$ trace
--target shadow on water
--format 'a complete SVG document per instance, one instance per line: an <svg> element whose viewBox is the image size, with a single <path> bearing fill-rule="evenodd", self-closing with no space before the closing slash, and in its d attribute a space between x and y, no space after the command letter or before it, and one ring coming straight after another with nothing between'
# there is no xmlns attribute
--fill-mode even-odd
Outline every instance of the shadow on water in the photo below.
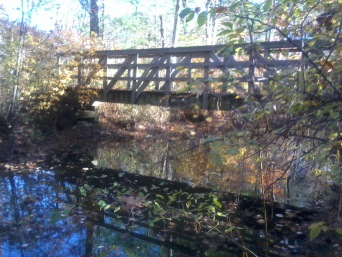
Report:
<svg viewBox="0 0 342 257"><path fill-rule="evenodd" d="M269 235L264 235L265 223L262 203L254 199L246 197L239 199L233 194L220 195L207 189L190 187L185 183L181 183L119 171L104 169L72 167L69 162L68 168L57 168L53 171L37 169L33 172L7 173L2 170L0 183L1 199L0 239L2 256L233 256L303 256L308 250L309 240L305 234L308 224L312 221L314 213L290 206L277 205L267 206ZM317 245L311 251L316 251L321 246Z"/></svg>
<svg viewBox="0 0 342 257"><path fill-rule="evenodd" d="M36 170L38 171L16 174L10 173L1 175L0 189L2 197L0 210L1 214L0 230L1 256L171 256L173 251L178 256L191 256L195 254L194 248L174 243L172 238L165 238L160 234L155 234L146 227L139 227L128 230L122 220L114 218L86 205L79 195L79 184L61 180L54 172Z"/></svg>

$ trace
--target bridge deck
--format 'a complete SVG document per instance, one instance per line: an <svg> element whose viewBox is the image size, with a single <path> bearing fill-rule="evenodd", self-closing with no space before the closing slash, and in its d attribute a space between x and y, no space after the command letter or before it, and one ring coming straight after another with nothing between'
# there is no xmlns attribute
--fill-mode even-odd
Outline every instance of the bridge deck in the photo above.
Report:
<svg viewBox="0 0 342 257"><path fill-rule="evenodd" d="M102 90L102 97L104 101L120 102L118 94L124 94L125 102L136 104L147 103L140 99L147 95L163 96L164 101L169 96L186 93L195 98L206 109L210 106L217 106L217 99L233 94L242 95L255 92L256 88L260 88L274 78L279 71L288 71L299 68L306 64L300 46L302 42L298 41L289 42L284 41L253 44L244 44L228 46L224 45L153 49L117 50L99 51L93 54L75 54L71 56L59 55L59 66L62 73L64 69L72 69L74 73L73 77L77 85L84 85ZM70 66L71 60L76 64ZM151 101L151 104L156 104L156 101ZM166 100L165 105L170 104Z"/></svg>

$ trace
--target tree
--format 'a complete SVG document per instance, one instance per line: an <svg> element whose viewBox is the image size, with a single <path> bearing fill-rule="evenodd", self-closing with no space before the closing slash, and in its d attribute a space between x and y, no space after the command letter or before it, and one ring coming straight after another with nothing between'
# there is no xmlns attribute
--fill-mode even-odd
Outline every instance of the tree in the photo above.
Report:
<svg viewBox="0 0 342 257"><path fill-rule="evenodd" d="M176 0L175 11L174 21L173 30L171 46L174 47L176 46L178 39L178 34L179 18L180 2L180 0Z"/></svg>
<svg viewBox="0 0 342 257"><path fill-rule="evenodd" d="M36 3L22 0L21 3L21 13L20 18L19 25L3 20L1 24L7 33L8 34L3 36L3 42L2 49L4 53L5 58L3 74L4 81L8 86L8 92L5 92L9 95L12 95L10 100L7 103L5 114L7 120L11 120L15 117L18 107L19 99L22 88L21 89L22 71L23 64L25 57L25 50L26 36L28 28L28 25L30 22L32 14L39 8L47 3L46 1L40 0ZM12 40L13 35L17 40ZM17 38L15 34L18 33L18 37Z"/></svg>
<svg viewBox="0 0 342 257"><path fill-rule="evenodd" d="M98 1L96 0L87 0L79 0L82 7L85 10L89 13L90 21L89 20L90 32L90 36L93 37L97 37L100 35L99 22L99 12Z"/></svg>
<svg viewBox="0 0 342 257"><path fill-rule="evenodd" d="M285 40L298 49L300 53L297 57L301 58L303 64L297 68L279 70L266 84L256 83L250 75L251 80L249 85L242 85L249 89L243 93L235 92L246 99L245 105L241 108L236 110L233 114L242 122L237 129L232 126L231 131L225 138L226 142L237 146L237 148L246 147L248 153L244 160L254 159L255 166L260 182L260 189L255 192L261 192L265 196L274 199L274 193L269 194L277 185L282 183L286 188L288 195L292 194L291 188L296 191L293 181L302 171L304 178L315 178L319 173L322 185L326 185L329 179L340 185L342 181L341 166L341 135L342 91L340 73L342 68L340 52L341 46L341 30L342 26L341 5L338 1L325 1L315 2L307 1L299 3L268 0L261 3L256 3L252 1L235 1L227 3L223 6L212 6L207 12L197 13L195 9L187 8L180 12L181 18L189 22L196 17L199 26L206 24L208 20L215 16L221 21L221 30L218 35L227 42L228 46L238 43L248 42L256 55L265 53L258 52L258 43L262 41ZM321 187L311 191L313 199L318 199L318 193L330 189ZM268 58L275 59L282 57L271 53ZM282 55L296 57L293 53L284 53ZM296 45L295 40L299 40L302 44ZM253 74L257 73L258 68L251 65L255 68ZM301 164L305 166L305 171L303 171ZM239 53L235 54L239 59ZM235 89L227 89L231 92ZM242 129L244 135L240 135Z"/></svg>
<svg viewBox="0 0 342 257"><path fill-rule="evenodd" d="M91 0L90 3L90 33L92 37L94 33L95 36L99 36L100 32L99 31L99 18L98 16L99 10L97 2L97 0Z"/></svg>

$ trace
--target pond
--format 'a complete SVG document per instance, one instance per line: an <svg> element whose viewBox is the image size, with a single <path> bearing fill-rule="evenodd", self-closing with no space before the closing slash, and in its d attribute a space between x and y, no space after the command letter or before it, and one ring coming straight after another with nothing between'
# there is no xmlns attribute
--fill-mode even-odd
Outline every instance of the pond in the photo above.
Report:
<svg viewBox="0 0 342 257"><path fill-rule="evenodd" d="M305 230L314 217L314 213L294 207L278 205L272 205L273 218L268 221L269 236L265 235L265 222L261 203L252 198L242 198L239 205L240 211L236 207L236 196L231 194L219 194L204 188L193 188L184 183L180 183L113 170L90 168L88 165L76 171L70 161L64 168L59 165L50 169L23 170L19 173L1 171L0 191L1 195L0 216L0 239L2 256L216 256L266 256L288 256L294 254L298 256L314 256L303 254L309 250L315 252L326 252L327 246L319 243L311 247ZM171 196L179 197L170 204ZM271 214L271 209L266 210Z"/></svg>
<svg viewBox="0 0 342 257"><path fill-rule="evenodd" d="M270 256L339 256L340 238L332 231L328 231L313 243L309 240L308 229L311 224L322 219L316 209L304 209L313 190L303 190L306 184L311 184L309 175L302 179L268 181L272 186L272 196L259 200L261 190L259 173L255 171L256 164L246 158L248 152L240 145L222 139L226 126L225 122L207 122L199 126L194 123L168 125L167 123L156 120L145 121L149 115L145 110L145 117L137 112L133 118L131 109L127 120L123 113L118 120L113 119L109 110L102 110L107 115L99 125L80 123L68 131L59 132L58 148L50 152L42 151L42 144L26 153L25 158L35 151L35 161L11 170L8 164L0 166L0 256L149 256L211 256L215 257ZM271 176L277 177L284 172L276 170ZM166 125L170 134L163 134ZM291 194L287 193L290 182ZM165 115L158 113L157 118Z"/></svg>
<svg viewBox="0 0 342 257"><path fill-rule="evenodd" d="M167 238L163 238L162 232L153 236L151 231L143 227L132 230L126 229L122 221L106 216L106 223L95 220L96 215L87 210L81 203L78 192L78 185L61 180L55 173L50 171L37 170L28 172L23 171L19 174L2 174L0 183L1 199L1 219L0 228L1 256L167 256L174 250L178 256L187 256L194 253L193 248L179 246L169 241L171 248L167 248Z"/></svg>

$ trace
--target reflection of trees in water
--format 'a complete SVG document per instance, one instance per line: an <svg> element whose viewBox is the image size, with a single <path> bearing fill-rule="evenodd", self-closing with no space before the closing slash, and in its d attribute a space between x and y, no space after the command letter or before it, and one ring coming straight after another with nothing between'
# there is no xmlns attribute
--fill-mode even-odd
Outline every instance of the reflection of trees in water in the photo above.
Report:
<svg viewBox="0 0 342 257"><path fill-rule="evenodd" d="M93 212L89 212L80 205L80 199L77 195L79 191L78 185L58 180L53 173L37 171L33 173L21 174L9 174L0 178L0 191L2 196L0 200L0 246L5 257L11 253L14 256L81 256L100 256L105 253L112 254L128 255L133 252L138 256L161 256L161 251L166 251L152 243L145 243L138 239L131 238L128 234L124 235L91 222L91 218L98 218Z"/></svg>
<svg viewBox="0 0 342 257"><path fill-rule="evenodd" d="M252 154L258 150L254 147L244 147L244 141L240 139L233 141L202 139L197 138L168 140L167 138L159 138L156 140L148 138L140 141L132 140L122 143L118 143L97 149L97 162L98 166L116 169L120 169L135 173L178 181L186 182L194 186L198 185L218 188L219 190L237 193L250 194L257 196L261 195L264 190L268 199L281 202L285 202L289 191L288 182L290 172L289 167L289 158L286 143L281 144L275 143L264 150L262 156ZM295 201L296 195L291 195ZM266 167L264 163L269 163ZM295 186L292 182L291 186Z"/></svg>
<svg viewBox="0 0 342 257"><path fill-rule="evenodd" d="M128 231L125 233L113 233L113 230L107 228L99 225L100 226L96 226L95 232L97 236L96 237L94 243L95 248L93 253L97 256L112 256L109 254L113 254L113 256L133 256L150 257L167 256L168 249L159 247L154 244L155 243L143 242L137 238L135 238L129 235ZM107 220L107 225L117 226L117 221L113 220ZM141 235L152 233L144 229L140 229L137 233ZM181 254L176 256L182 256Z"/></svg>
<svg viewBox="0 0 342 257"><path fill-rule="evenodd" d="M1 220L0 227L7 232L0 235L4 255L7 251L14 254L26 256L48 256L53 252L65 256L81 256L83 253L83 245L79 241L83 236L84 227L80 226L72 217L59 220L58 223L54 223L53 217L56 209L66 209L70 207L65 202L66 194L56 189L61 189L62 185L57 183L52 175L39 173L23 174L18 175L9 173L7 177L2 177L0 182L1 200L0 210Z"/></svg>
<svg viewBox="0 0 342 257"><path fill-rule="evenodd" d="M104 147L99 147L97 150L97 165L100 167L104 167L116 169L121 169L125 171L151 176L162 177L165 172L164 165L165 156L167 156L168 143L165 139L151 140L148 139L140 141L131 140L124 143L117 143Z"/></svg>
<svg viewBox="0 0 342 257"><path fill-rule="evenodd" d="M212 112L209 121L197 122L189 122L188 120L176 121L168 125L170 132L156 135L154 128L166 127L167 119L159 107L152 108L117 105L112 109L109 105L105 105L103 111L108 119L115 118L134 122L134 126L138 128L142 121L148 134L143 140L132 137L124 142L105 144L97 149L99 166L120 169L135 173L186 182L194 186L201 185L217 188L222 191L226 191L264 197L271 201L286 202L302 206L314 201L326 191L328 187L324 181L328 178L324 175L317 178L315 170L319 169L317 160L305 160L307 166L304 171L301 166L296 165L301 155L312 148L310 140L302 141L300 147L294 137L283 138L276 135L269 135L261 128L248 128L248 122L243 123L231 112ZM306 194L297 194L308 184L304 181L311 181ZM298 180L299 173L306 175L302 181ZM324 172L329 176L328 172Z"/></svg>

